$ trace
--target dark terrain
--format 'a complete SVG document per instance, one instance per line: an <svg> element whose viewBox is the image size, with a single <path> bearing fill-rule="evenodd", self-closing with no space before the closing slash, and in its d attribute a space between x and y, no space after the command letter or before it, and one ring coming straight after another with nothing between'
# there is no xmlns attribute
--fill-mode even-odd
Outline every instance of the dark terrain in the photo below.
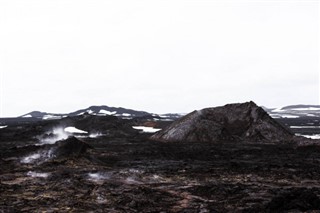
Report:
<svg viewBox="0 0 320 213"><path fill-rule="evenodd" d="M282 141L244 140L222 140L218 142L206 141L197 141L161 142L150 140L151 133L142 133L131 126L148 126L158 128L163 128L170 125L171 121L154 120L146 115L128 120L109 115L103 116L85 114L54 120L19 122L11 122L9 126L0 130L0 212L289 212L320 212L320 146L306 143L303 147L294 141ZM44 139L56 137L50 130L72 126L90 133L99 133L99 137L90 137L84 134L75 134L67 139L54 143L42 143ZM297 119L277 119L284 126L304 126L311 120L315 126L318 118L302 117ZM319 129L297 128L294 133L309 134L319 134Z"/></svg>

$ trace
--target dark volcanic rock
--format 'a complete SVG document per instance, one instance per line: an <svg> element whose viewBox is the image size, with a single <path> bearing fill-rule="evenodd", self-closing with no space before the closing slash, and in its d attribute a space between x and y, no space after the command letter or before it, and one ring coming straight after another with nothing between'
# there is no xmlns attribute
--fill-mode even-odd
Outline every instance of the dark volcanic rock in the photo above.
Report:
<svg viewBox="0 0 320 213"><path fill-rule="evenodd" d="M54 152L54 155L57 157L76 157L86 152L87 149L92 148L89 144L86 143L81 141L74 137L69 137L69 138L65 140L59 141L55 144L57 147Z"/></svg>
<svg viewBox="0 0 320 213"><path fill-rule="evenodd" d="M168 141L201 141L206 142L226 140L234 140L277 141L288 140L292 138L293 134L268 115L263 109L252 102L245 102L247 103L235 104L230 104L220 107L208 108L193 112L183 117L175 122L167 128L162 131L158 132L151 137L153 140Z"/></svg>
<svg viewBox="0 0 320 213"><path fill-rule="evenodd" d="M319 210L320 208L320 199L311 190L303 189L295 189L288 192L283 193L272 199L270 203L267 205L267 209L271 210L271 212L289 210L297 210L302 211L315 210Z"/></svg>
<svg viewBox="0 0 320 213"><path fill-rule="evenodd" d="M17 148L17 147L13 148L14 153L21 156L19 161L24 164L35 164L39 165L45 162L51 161L51 160L72 158L76 157L76 158L80 157L89 149L93 147L86 143L81 141L74 137L69 137L68 139L59 141L53 144L48 144L41 146L36 146L34 145Z"/></svg>

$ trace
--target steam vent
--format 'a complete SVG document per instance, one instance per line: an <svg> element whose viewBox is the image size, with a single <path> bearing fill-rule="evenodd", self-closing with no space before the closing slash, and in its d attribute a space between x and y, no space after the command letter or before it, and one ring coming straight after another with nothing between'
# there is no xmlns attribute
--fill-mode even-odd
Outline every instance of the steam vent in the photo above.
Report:
<svg viewBox="0 0 320 213"><path fill-rule="evenodd" d="M272 142L285 141L292 139L294 135L288 130L268 115L262 108L257 106L254 102L250 101L245 103L229 104L221 107L207 108L187 114L187 115L176 121L167 128L153 135L151 139L160 141L169 142L179 141L190 142L209 142L237 140L242 141L268 141Z"/></svg>

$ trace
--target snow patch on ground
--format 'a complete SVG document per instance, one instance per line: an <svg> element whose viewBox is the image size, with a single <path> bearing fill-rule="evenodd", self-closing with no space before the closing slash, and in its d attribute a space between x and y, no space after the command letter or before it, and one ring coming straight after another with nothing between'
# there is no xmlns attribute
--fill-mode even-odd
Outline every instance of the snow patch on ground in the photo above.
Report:
<svg viewBox="0 0 320 213"><path fill-rule="evenodd" d="M28 114L21 117L26 118L31 118L33 116L29 114Z"/></svg>
<svg viewBox="0 0 320 213"><path fill-rule="evenodd" d="M96 138L100 137L105 136L105 134L99 133L92 133L88 135L77 135L74 137L79 138Z"/></svg>
<svg viewBox="0 0 320 213"><path fill-rule="evenodd" d="M36 172L30 171L26 174L29 176L37 178L46 178L50 175L47 173L40 173Z"/></svg>
<svg viewBox="0 0 320 213"><path fill-rule="evenodd" d="M268 114L273 118L280 118L282 117L278 114Z"/></svg>
<svg viewBox="0 0 320 213"><path fill-rule="evenodd" d="M63 117L59 116L49 115L45 115L44 117L43 115L43 120L49 120L60 119Z"/></svg>
<svg viewBox="0 0 320 213"><path fill-rule="evenodd" d="M141 126L132 126L133 129L142 130L143 133L154 133L160 131L161 129L151 127Z"/></svg>
<svg viewBox="0 0 320 213"><path fill-rule="evenodd" d="M65 132L73 134L74 133L84 134L88 134L88 132L83 130L78 129L74 127L66 127L64 130Z"/></svg>
<svg viewBox="0 0 320 213"><path fill-rule="evenodd" d="M320 128L320 126L290 126L290 128Z"/></svg>
<svg viewBox="0 0 320 213"><path fill-rule="evenodd" d="M312 114L308 114L305 116L312 117L316 117L316 115Z"/></svg>
<svg viewBox="0 0 320 213"><path fill-rule="evenodd" d="M287 111L282 109L282 108L278 108L271 111L274 112L282 112Z"/></svg>
<svg viewBox="0 0 320 213"><path fill-rule="evenodd" d="M99 114L113 115L117 113L118 112L114 111L113 112L101 109L99 112Z"/></svg>
<svg viewBox="0 0 320 213"><path fill-rule="evenodd" d="M314 139L320 139L320 134L315 134L317 135L305 135L303 136L309 138Z"/></svg>
<svg viewBox="0 0 320 213"><path fill-rule="evenodd" d="M101 133L92 133L88 136L91 138L97 138L105 135Z"/></svg>
<svg viewBox="0 0 320 213"><path fill-rule="evenodd" d="M1 129L8 127L7 125L5 126L0 126L0 130Z"/></svg>
<svg viewBox="0 0 320 213"><path fill-rule="evenodd" d="M298 136L301 136L312 139L320 139L320 134L308 135L295 134Z"/></svg>
<svg viewBox="0 0 320 213"><path fill-rule="evenodd" d="M320 108L316 107L310 107L306 108L294 108L290 110L301 111L315 111L320 110Z"/></svg>
<svg viewBox="0 0 320 213"><path fill-rule="evenodd" d="M127 116L125 117L133 116L131 114L127 113L122 113L122 116Z"/></svg>
<svg viewBox="0 0 320 213"><path fill-rule="evenodd" d="M279 115L283 118L298 118L301 116L293 115Z"/></svg>

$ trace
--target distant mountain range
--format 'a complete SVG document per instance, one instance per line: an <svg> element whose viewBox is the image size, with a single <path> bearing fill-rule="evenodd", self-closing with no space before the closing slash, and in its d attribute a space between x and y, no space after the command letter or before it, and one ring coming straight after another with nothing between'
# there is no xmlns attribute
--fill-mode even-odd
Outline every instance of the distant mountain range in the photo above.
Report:
<svg viewBox="0 0 320 213"><path fill-rule="evenodd" d="M319 117L320 119L320 105L289 105L291 106L287 106L280 108L267 108L263 107L265 111L269 113L269 115L273 117L274 118L293 118L312 117Z"/></svg>
<svg viewBox="0 0 320 213"><path fill-rule="evenodd" d="M182 116L183 114L174 113L162 114L156 114L143 111L139 111L120 107L111 107L103 105L101 106L91 106L85 109L78 110L74 112L61 114L59 113L50 113L37 111L33 111L18 117L19 118L39 119L44 120L60 119L66 117L72 117L86 114L100 116L105 116L110 115L118 117L125 119L139 118L143 117L148 118L152 118L156 120L158 119L161 120L173 120L178 118Z"/></svg>
<svg viewBox="0 0 320 213"><path fill-rule="evenodd" d="M140 111L119 107L111 107L103 105L101 106L91 106L85 109L81 109L74 112L61 114L59 113L50 113L46 112L34 111L18 117L23 118L34 118L46 120L49 119L58 119L69 116L76 116L85 114L96 115L100 116L111 115L123 118L127 118L127 119L139 117L152 117L156 119L176 119L180 117L185 114L178 113L158 114L151 113L144 111ZM292 105L279 108L272 108L262 107L267 112L274 118L288 118L311 117L320 117L320 105Z"/></svg>
<svg viewBox="0 0 320 213"><path fill-rule="evenodd" d="M102 116L106 116L110 115L125 119L144 118L157 121L157 120L164 121L172 121L186 114L180 113L174 113L160 114L150 113L145 111L141 111L119 107L111 107L103 105L101 106L91 106L85 109L81 109L74 112L68 113L53 113L47 112L33 111L18 117L14 118L0 118L0 124L3 123L21 121L21 122L28 121L51 120L60 119L66 117L72 117L86 114L91 115ZM279 108L272 108L262 107L271 117L278 119L302 118L315 119L320 118L320 105L292 105Z"/></svg>

